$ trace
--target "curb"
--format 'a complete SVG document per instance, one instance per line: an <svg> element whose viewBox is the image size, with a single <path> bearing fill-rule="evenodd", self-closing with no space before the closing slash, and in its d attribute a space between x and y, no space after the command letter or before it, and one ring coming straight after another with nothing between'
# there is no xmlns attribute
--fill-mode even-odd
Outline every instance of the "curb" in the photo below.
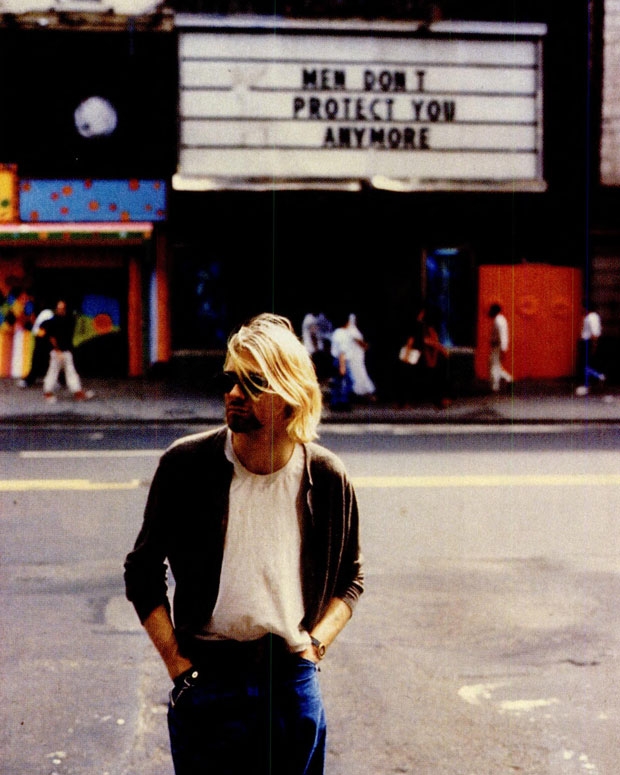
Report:
<svg viewBox="0 0 620 775"><path fill-rule="evenodd" d="M431 416L405 417L394 415L357 417L353 416L324 416L321 421L322 426L354 425L363 426L377 425L444 426L487 426L491 428L495 426L537 426L544 425L553 426L568 425L577 427L584 426L609 426L620 425L620 418L603 417L599 418L593 417L574 418L566 417L512 417L498 416L490 417L485 412L484 416L469 415L465 416ZM117 426L125 427L138 426L171 426L178 425L201 426L215 426L224 424L224 418L208 416L191 416L183 415L164 417L155 416L141 417L124 416L104 417L95 415L65 414L58 413L41 415L16 415L8 417L0 417L0 427L10 427L83 426L87 425L96 427Z"/></svg>

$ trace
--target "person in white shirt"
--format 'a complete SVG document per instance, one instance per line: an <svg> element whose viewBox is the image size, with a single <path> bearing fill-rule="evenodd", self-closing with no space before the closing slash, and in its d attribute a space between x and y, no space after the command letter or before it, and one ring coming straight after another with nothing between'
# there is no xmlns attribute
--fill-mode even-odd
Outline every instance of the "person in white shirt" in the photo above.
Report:
<svg viewBox="0 0 620 775"><path fill-rule="evenodd" d="M334 373L331 386L329 403L331 409L336 411L347 410L351 408L351 397L353 390L353 378L351 370L351 362L354 343L348 317L346 323L334 330L331 341L331 353Z"/></svg>
<svg viewBox="0 0 620 775"><path fill-rule="evenodd" d="M605 374L601 372L598 363L598 346L600 337L602 333L602 323L599 313L590 305L584 304L582 327L578 344L577 363L577 375L584 380L575 390L577 396L586 396L590 391L591 384L593 379L599 382L605 382Z"/></svg>
<svg viewBox="0 0 620 775"><path fill-rule="evenodd" d="M492 322L490 337L490 357L489 362L491 391L498 392L500 388L502 379L509 384L513 381L513 377L504 367L502 363L502 357L508 352L509 346L509 329L507 320L502 313L502 309L499 304L495 303L490 306L488 315Z"/></svg>

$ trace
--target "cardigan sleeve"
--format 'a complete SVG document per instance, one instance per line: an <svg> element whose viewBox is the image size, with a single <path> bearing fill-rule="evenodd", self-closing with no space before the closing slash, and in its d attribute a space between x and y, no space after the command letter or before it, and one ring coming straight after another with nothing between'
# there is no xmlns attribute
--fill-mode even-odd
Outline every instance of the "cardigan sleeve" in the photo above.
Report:
<svg viewBox="0 0 620 775"><path fill-rule="evenodd" d="M168 484L170 480L170 463L165 454L160 462L151 485L144 513L143 523L132 551L127 555L124 566L124 578L127 598L134 606L142 623L154 609L163 604L170 612L168 594L166 552L166 515L172 513L168 501L171 489Z"/></svg>
<svg viewBox="0 0 620 775"><path fill-rule="evenodd" d="M308 509L304 535L304 559L303 563L306 611L305 623L312 626L320 619L332 599L339 598L353 611L364 589L363 559L360 547L359 511L355 492L341 460L328 450L318 444L308 444L307 448L309 459L309 491L307 495Z"/></svg>
<svg viewBox="0 0 620 775"><path fill-rule="evenodd" d="M344 486L343 510L345 527L341 563L341 572L335 596L341 598L353 612L364 589L363 557L360 546L359 514L357 500L354 489L347 477L344 478Z"/></svg>
<svg viewBox="0 0 620 775"><path fill-rule="evenodd" d="M140 619L143 623L152 611L161 605L172 611L176 629L193 631L203 626L215 601L219 580L229 485L233 468L224 455L225 429L219 428L178 439L162 456L150 487L141 528L132 551L127 556L125 562L125 584L127 597L133 604ZM174 602L169 599L168 574L175 579Z"/></svg>

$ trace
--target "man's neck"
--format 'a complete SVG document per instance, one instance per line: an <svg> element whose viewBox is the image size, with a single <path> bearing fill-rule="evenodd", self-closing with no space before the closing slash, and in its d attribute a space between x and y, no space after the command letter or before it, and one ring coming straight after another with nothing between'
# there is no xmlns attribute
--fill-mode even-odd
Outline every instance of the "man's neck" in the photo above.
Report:
<svg viewBox="0 0 620 775"><path fill-rule="evenodd" d="M275 434L269 429L263 429L246 433L232 433L232 443L236 456L245 468L252 473L264 475L272 473L281 469L289 462L295 448L295 444L286 433L282 434Z"/></svg>

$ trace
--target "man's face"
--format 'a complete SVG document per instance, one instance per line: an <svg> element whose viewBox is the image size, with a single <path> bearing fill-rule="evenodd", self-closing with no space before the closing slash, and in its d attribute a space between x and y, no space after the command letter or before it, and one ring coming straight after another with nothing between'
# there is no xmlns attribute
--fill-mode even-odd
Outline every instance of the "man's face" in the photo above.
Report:
<svg viewBox="0 0 620 775"><path fill-rule="evenodd" d="M57 306L56 307L56 314L62 316L66 315L66 303L64 302L58 302Z"/></svg>
<svg viewBox="0 0 620 775"><path fill-rule="evenodd" d="M261 390L255 390L251 382L245 385L227 362L224 371L228 378L228 384L224 391L226 421L229 428L235 433L249 433L265 428L284 429L287 423L286 410L286 404L280 396ZM267 387L267 382L257 367L252 374L252 382ZM250 396L251 391L256 397Z"/></svg>

